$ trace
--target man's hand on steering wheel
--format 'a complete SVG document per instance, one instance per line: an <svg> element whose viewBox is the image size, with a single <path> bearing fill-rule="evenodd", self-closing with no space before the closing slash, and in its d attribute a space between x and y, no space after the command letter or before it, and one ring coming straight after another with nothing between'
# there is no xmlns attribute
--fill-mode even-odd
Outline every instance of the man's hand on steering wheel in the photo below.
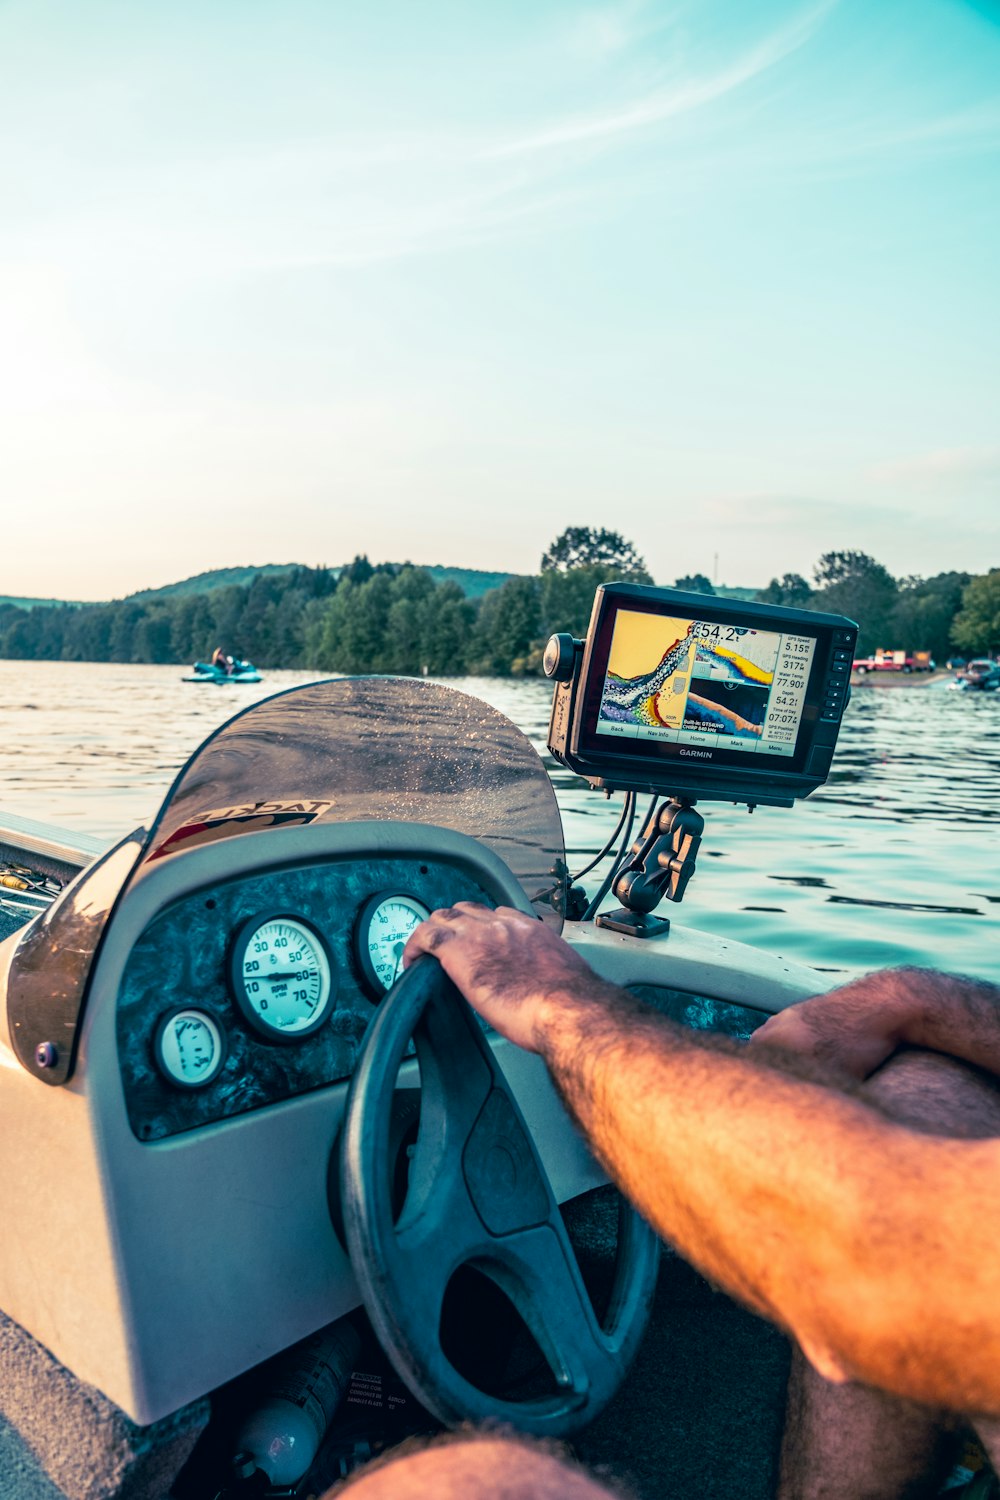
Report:
<svg viewBox="0 0 1000 1500"><path fill-rule="evenodd" d="M462 901L454 906L436 911L412 933L402 958L405 969L422 953L432 954L472 1006L504 1037L528 1051L541 1052L546 1031L560 1006L586 1004L588 996L603 985L587 964L558 935L534 917L509 907L492 908Z"/></svg>

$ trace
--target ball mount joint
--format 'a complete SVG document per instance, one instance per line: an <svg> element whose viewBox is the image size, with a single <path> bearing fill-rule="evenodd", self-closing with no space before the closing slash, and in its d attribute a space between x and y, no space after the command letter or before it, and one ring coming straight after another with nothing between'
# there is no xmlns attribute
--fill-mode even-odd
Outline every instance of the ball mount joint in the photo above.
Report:
<svg viewBox="0 0 1000 1500"><path fill-rule="evenodd" d="M629 856L614 882L613 893L622 904L620 909L596 917L596 926L639 938L646 938L669 932L670 919L650 915L661 900L680 901L693 874L705 820L695 809L692 800L675 797L654 811L644 830L633 845Z"/></svg>

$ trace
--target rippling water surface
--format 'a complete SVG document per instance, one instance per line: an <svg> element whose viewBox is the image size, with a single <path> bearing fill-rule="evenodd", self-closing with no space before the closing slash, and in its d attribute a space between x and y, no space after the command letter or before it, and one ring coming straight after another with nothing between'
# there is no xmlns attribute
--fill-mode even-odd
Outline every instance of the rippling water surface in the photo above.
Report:
<svg viewBox="0 0 1000 1500"><path fill-rule="evenodd" d="M888 963L917 962L1000 979L1000 695L962 694L933 686L855 690L828 785L791 811L760 809L754 814L723 804L702 804L707 823L698 870L676 918L825 968L869 968ZM111 838L149 820L178 769L203 738L238 709L275 691L316 679L311 675L275 671L259 686L200 686L181 683L179 668L0 661L0 808ZM570 869L580 868L609 835L619 808L551 764L565 826ZM544 753L551 689L538 680L464 679L449 684L484 698L509 715Z"/></svg>

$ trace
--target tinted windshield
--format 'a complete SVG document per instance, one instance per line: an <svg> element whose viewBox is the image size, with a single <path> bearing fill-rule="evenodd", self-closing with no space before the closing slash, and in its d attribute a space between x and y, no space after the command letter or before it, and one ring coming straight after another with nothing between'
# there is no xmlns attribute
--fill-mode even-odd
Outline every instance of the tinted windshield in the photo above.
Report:
<svg viewBox="0 0 1000 1500"><path fill-rule="evenodd" d="M553 790L538 754L521 731L495 709L463 693L416 679L346 678L298 688L259 703L229 722L205 743L180 774L156 819L137 877L152 863L207 842L282 826L368 820L426 823L469 834L498 854L516 876L541 916L561 926L564 856L561 824Z"/></svg>

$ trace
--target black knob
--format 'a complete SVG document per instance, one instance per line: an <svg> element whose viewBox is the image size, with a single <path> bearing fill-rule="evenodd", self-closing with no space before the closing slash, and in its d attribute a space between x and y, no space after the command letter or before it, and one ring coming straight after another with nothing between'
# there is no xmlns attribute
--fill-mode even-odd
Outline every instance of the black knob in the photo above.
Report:
<svg viewBox="0 0 1000 1500"><path fill-rule="evenodd" d="M542 666L546 676L557 681L568 681L573 677L575 659L577 648L583 644L568 633L555 633L549 639L544 650Z"/></svg>

